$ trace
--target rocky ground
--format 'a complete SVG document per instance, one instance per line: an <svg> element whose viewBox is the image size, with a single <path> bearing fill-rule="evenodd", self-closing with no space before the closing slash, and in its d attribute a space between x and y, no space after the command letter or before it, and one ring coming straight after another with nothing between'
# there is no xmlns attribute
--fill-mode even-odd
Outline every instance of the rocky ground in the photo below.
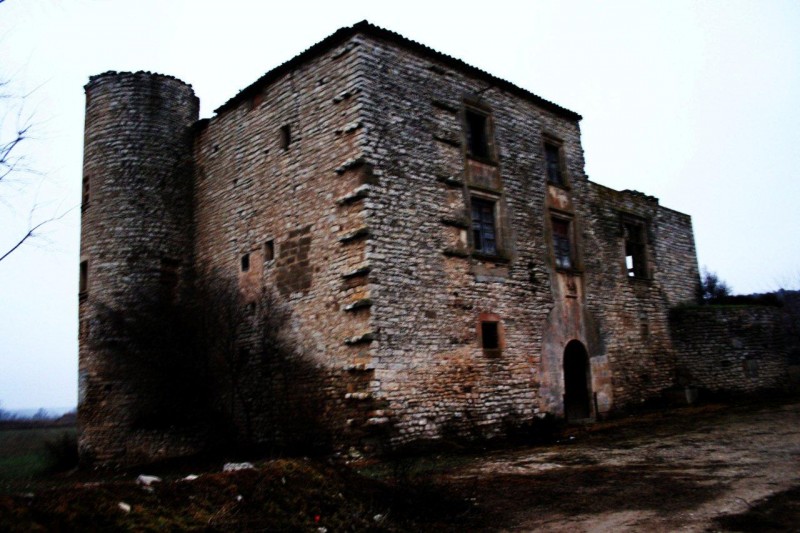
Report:
<svg viewBox="0 0 800 533"><path fill-rule="evenodd" d="M657 412L587 426L565 428L554 444L479 452L440 454L362 465L357 470L317 460L291 459L256 462L256 468L224 473L217 467L186 479L185 472L163 472L163 481L150 485L136 484L136 472L115 474L112 479L87 479L84 472L50 480L54 485L32 492L0 496L0 531L84 531L127 530L144 531L310 531L318 533L352 531L800 531L800 400L747 405L711 405Z"/></svg>

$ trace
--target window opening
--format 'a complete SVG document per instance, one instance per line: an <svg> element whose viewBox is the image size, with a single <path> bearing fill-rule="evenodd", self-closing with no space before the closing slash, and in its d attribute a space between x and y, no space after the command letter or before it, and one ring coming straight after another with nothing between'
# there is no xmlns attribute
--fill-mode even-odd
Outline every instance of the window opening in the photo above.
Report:
<svg viewBox="0 0 800 533"><path fill-rule="evenodd" d="M266 241L264 247L264 260L269 261L273 260L275 255L274 250L274 240L270 239L270 240Z"/></svg>
<svg viewBox="0 0 800 533"><path fill-rule="evenodd" d="M86 295L88 288L88 261L85 260L80 262L79 269L79 295Z"/></svg>
<svg viewBox="0 0 800 533"><path fill-rule="evenodd" d="M546 166L548 182L555 185L564 186L565 184L564 177L562 172L561 153L560 146L550 143L545 143Z"/></svg>
<svg viewBox="0 0 800 533"><path fill-rule="evenodd" d="M89 205L90 197L90 180L88 175L83 177L82 188L83 192L82 199L82 209L86 209Z"/></svg>
<svg viewBox="0 0 800 533"><path fill-rule="evenodd" d="M625 252L626 268L628 277L639 278L647 278L646 249L646 233L644 224L636 222L629 222L624 224L625 242Z"/></svg>
<svg viewBox="0 0 800 533"><path fill-rule="evenodd" d="M482 348L486 350L497 350L500 348L499 335L499 326L498 322L492 321L481 322L481 330Z"/></svg>
<svg viewBox="0 0 800 533"><path fill-rule="evenodd" d="M551 219L555 263L557 268L565 269L569 269L573 267L572 254L572 250L570 234L570 222L559 218Z"/></svg>
<svg viewBox="0 0 800 533"><path fill-rule="evenodd" d="M245 272L249 271L250 267L250 255L251 254L247 253L241 256L241 272Z"/></svg>
<svg viewBox="0 0 800 533"><path fill-rule="evenodd" d="M487 115L470 110L466 110L467 141L467 146L470 155L480 158L490 158L488 128L488 119Z"/></svg>
<svg viewBox="0 0 800 533"><path fill-rule="evenodd" d="M281 127L280 132L280 148L287 151L292 141L291 136L291 132L290 125L287 124Z"/></svg>
<svg viewBox="0 0 800 533"><path fill-rule="evenodd" d="M171 258L162 258L160 266L160 283L165 297L171 301L175 299L179 280L179 276L178 272L180 263L178 260Z"/></svg>
<svg viewBox="0 0 800 533"><path fill-rule="evenodd" d="M472 219L473 239L474 250L483 253L494 255L497 253L495 218L494 212L495 206L494 202L487 200L477 198L473 198L471 202Z"/></svg>

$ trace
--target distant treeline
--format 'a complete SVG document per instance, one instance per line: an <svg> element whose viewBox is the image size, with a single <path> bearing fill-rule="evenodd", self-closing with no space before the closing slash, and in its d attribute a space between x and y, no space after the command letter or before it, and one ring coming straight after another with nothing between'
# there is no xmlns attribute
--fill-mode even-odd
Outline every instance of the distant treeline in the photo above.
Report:
<svg viewBox="0 0 800 533"><path fill-rule="evenodd" d="M53 415L44 409L40 409L31 416L23 416L6 410L0 409L0 430L7 429L24 429L48 427L63 427L74 426L76 422L76 411L74 410L62 415Z"/></svg>

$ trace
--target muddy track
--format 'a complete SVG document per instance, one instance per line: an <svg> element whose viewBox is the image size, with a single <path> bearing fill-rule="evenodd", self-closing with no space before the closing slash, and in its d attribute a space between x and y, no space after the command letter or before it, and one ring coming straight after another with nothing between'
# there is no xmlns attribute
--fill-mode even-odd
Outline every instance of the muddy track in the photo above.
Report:
<svg viewBox="0 0 800 533"><path fill-rule="evenodd" d="M796 498L800 491L800 401L756 407L712 408L678 411L659 419L639 418L584 430L554 446L495 452L471 459L437 476L433 482L443 493L474 503L473 511L455 523L441 525L445 530L524 531L800 531L800 513Z"/></svg>

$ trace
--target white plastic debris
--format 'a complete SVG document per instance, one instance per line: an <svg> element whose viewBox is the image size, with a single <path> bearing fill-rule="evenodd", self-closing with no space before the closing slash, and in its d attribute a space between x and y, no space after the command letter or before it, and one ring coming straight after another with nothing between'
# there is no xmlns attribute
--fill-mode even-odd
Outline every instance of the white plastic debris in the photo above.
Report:
<svg viewBox="0 0 800 533"><path fill-rule="evenodd" d="M142 485L146 487L151 485L154 483L159 483L162 481L160 477L155 476L143 475L139 475L136 481L138 485Z"/></svg>
<svg viewBox="0 0 800 533"><path fill-rule="evenodd" d="M255 468L253 464L248 462L241 463L226 463L223 468L223 472L237 471L242 470L253 469Z"/></svg>
<svg viewBox="0 0 800 533"><path fill-rule="evenodd" d="M128 513L131 511L131 506L128 504L124 502L119 502L118 504L119 510L120 508L123 512Z"/></svg>
<svg viewBox="0 0 800 533"><path fill-rule="evenodd" d="M184 481L193 481L199 478L199 476L194 474L191 474L181 479Z"/></svg>

